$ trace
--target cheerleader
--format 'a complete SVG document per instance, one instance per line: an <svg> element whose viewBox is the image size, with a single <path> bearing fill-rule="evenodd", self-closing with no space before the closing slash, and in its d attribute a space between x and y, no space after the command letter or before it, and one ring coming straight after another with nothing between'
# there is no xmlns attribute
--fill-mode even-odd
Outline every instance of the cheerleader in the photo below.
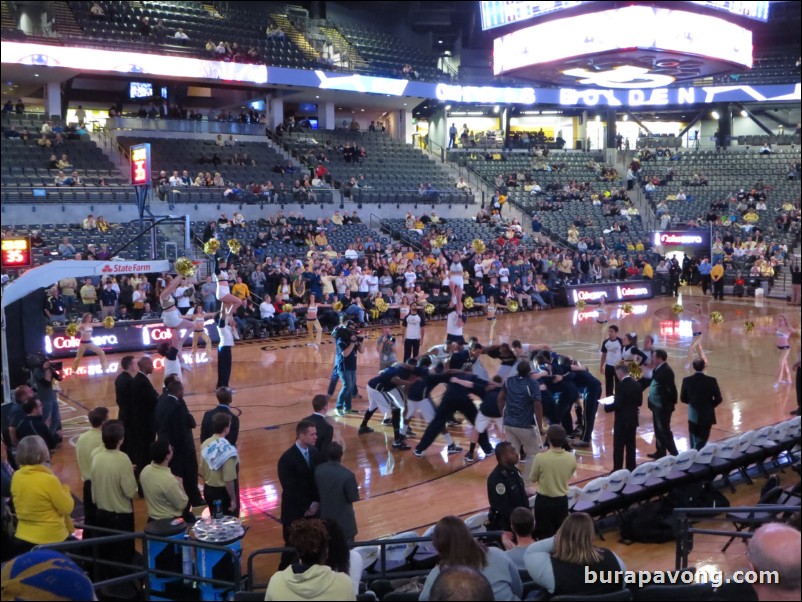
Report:
<svg viewBox="0 0 802 602"><path fill-rule="evenodd" d="M485 310L487 319L490 324L489 343L490 341L491 345L494 339L494 335L496 324L496 320L498 309L496 304L496 300L494 296L490 296L487 303Z"/></svg>
<svg viewBox="0 0 802 602"><path fill-rule="evenodd" d="M638 338L636 333L625 333L623 337L624 344L622 350L621 359L629 364L629 363L634 362L640 366L642 371L649 360L649 357L643 351L638 348ZM648 382L644 387L643 378L638 380L643 387L644 388L648 387Z"/></svg>
<svg viewBox="0 0 802 602"><path fill-rule="evenodd" d="M457 304L459 300L461 300L464 287L464 269L461 260L461 255L459 252L455 252L452 256L452 261L449 266L449 274L448 279L451 292L452 304Z"/></svg>
<svg viewBox="0 0 802 602"><path fill-rule="evenodd" d="M401 323L403 323L405 319L410 313L410 306L408 298L406 295L402 295L400 303L398 307L399 311L399 318Z"/></svg>
<svg viewBox="0 0 802 602"><path fill-rule="evenodd" d="M322 338L322 327L319 321L319 308L331 307L331 305L325 304L317 304L315 293L310 293L306 313L306 322L310 341L306 346L313 346L315 350L319 349Z"/></svg>
<svg viewBox="0 0 802 602"><path fill-rule="evenodd" d="M232 294L229 285L230 276L227 267L227 261L219 262L215 257L215 270L212 279L216 284L216 297L222 304L222 312L227 315L232 315L242 303L241 299Z"/></svg>
<svg viewBox="0 0 802 602"><path fill-rule="evenodd" d="M171 330L172 338L172 347L177 350L180 350L186 337L195 330L195 323L183 317L178 308L173 294L178 287L182 284L184 278L181 274L177 274L168 284L161 293L159 298L162 309L162 318L164 325ZM181 333L182 329L186 332L182 337Z"/></svg>
<svg viewBox="0 0 802 602"><path fill-rule="evenodd" d="M705 331L706 325L704 320L693 317L691 319L692 337L692 341L688 351L685 367L686 371L690 368L694 353L707 364L707 359L703 347L703 336ZM698 305L700 312L701 316L701 305Z"/></svg>
<svg viewBox="0 0 802 602"><path fill-rule="evenodd" d="M192 348L191 352L193 356L196 354L198 340L202 338L205 344L205 349L208 355L212 348L212 344L209 336L205 328L205 323L207 319L213 317L215 313L204 313L201 305L197 305L192 316L192 321L194 325L192 333Z"/></svg>
<svg viewBox="0 0 802 602"><path fill-rule="evenodd" d="M782 384L792 384L792 379L788 359L790 352L790 344L789 340L793 330L787 317L783 314L778 314L775 318L776 331L775 332L775 343L780 354L779 365L779 370L777 380L772 387L777 388Z"/></svg>
<svg viewBox="0 0 802 602"><path fill-rule="evenodd" d="M94 352L100 359L103 372L107 370L108 365L104 351L92 342L93 326L93 315L90 313L85 313L82 317L81 321L78 327L78 333L80 337L80 343L72 366L73 372L77 371L81 359L87 350Z"/></svg>

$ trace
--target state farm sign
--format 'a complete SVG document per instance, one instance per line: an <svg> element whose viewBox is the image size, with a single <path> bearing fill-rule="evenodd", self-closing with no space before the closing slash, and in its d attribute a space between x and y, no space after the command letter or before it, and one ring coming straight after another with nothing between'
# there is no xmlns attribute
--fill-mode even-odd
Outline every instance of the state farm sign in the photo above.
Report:
<svg viewBox="0 0 802 602"><path fill-rule="evenodd" d="M152 263L124 262L108 262L99 267L97 271L99 275L125 274L136 273L149 273L159 271L157 266Z"/></svg>

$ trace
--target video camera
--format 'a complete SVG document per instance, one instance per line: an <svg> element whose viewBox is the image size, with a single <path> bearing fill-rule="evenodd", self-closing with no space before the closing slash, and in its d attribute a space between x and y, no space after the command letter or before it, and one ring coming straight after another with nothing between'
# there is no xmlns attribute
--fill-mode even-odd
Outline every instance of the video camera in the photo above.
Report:
<svg viewBox="0 0 802 602"><path fill-rule="evenodd" d="M357 345L364 342L364 336L361 335L361 332L353 321L349 320L335 328L334 335L336 338L350 342L355 336Z"/></svg>

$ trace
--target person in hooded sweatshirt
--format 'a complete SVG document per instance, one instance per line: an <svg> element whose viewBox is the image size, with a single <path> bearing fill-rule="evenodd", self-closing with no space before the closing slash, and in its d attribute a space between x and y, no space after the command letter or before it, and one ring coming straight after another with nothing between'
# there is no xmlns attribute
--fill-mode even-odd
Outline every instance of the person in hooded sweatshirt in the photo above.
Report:
<svg viewBox="0 0 802 602"><path fill-rule="evenodd" d="M348 574L336 572L325 564L328 553L328 533L324 522L318 519L299 519L290 526L289 543L296 551L297 557L294 563L283 570L275 573L271 578L266 591L265 600L287 600L352 601L356 600L352 583Z"/></svg>

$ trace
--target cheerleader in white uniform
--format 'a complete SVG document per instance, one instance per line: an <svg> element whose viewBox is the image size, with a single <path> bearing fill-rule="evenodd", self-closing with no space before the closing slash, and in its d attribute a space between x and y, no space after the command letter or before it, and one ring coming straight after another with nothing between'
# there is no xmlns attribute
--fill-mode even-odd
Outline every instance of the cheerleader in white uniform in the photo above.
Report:
<svg viewBox="0 0 802 602"><path fill-rule="evenodd" d="M452 261L449 267L449 273L448 280L452 298L451 303L456 305L462 298L462 294L464 287L464 269L461 262L461 256L459 252L455 252L452 257Z"/></svg>
<svg viewBox="0 0 802 602"><path fill-rule="evenodd" d="M193 357L197 351L198 340L202 338L205 343L205 349L208 355L213 347L209 336L206 330L205 325L206 320L213 317L215 313L204 313L201 305L197 305L195 308L195 312L192 317L192 321L194 325L192 336L193 336L192 345L192 352Z"/></svg>
<svg viewBox="0 0 802 602"><path fill-rule="evenodd" d="M322 327L319 321L318 316L319 308L331 307L331 305L321 304L317 304L315 293L310 293L306 314L306 318L310 340L307 346L312 346L318 350L322 339Z"/></svg>
<svg viewBox="0 0 802 602"><path fill-rule="evenodd" d="M496 320L498 309L495 297L491 296L488 300L485 310L487 319L490 324L489 342L492 344L494 340L494 335L496 324Z"/></svg>
<svg viewBox="0 0 802 602"><path fill-rule="evenodd" d="M78 328L78 333L80 342L76 356L73 363L73 372L77 371L81 359L87 350L94 352L100 359L103 371L104 373L108 367L104 351L92 342L93 328L92 322L93 318L92 313L85 313L82 318Z"/></svg>
<svg viewBox="0 0 802 602"><path fill-rule="evenodd" d="M162 319L165 326L170 328L172 336L172 347L179 351L182 348L184 341L195 329L195 323L183 317L176 305L176 301L173 295L174 291L184 282L184 276L177 274L161 293L159 298L162 309ZM182 337L181 333L182 329L186 332Z"/></svg>
<svg viewBox="0 0 802 602"><path fill-rule="evenodd" d="M692 341L688 351L685 368L686 370L690 369L694 353L707 364L707 359L703 347L703 336L707 327L706 321L701 317L701 305L698 305L700 313L700 318L694 317L691 318Z"/></svg>
<svg viewBox="0 0 802 602"><path fill-rule="evenodd" d="M229 282L230 276L227 269L227 261L219 262L215 259L216 266L212 279L216 284L216 297L222 304L222 312L226 315L233 315L237 308L242 304L242 300L231 293Z"/></svg>

